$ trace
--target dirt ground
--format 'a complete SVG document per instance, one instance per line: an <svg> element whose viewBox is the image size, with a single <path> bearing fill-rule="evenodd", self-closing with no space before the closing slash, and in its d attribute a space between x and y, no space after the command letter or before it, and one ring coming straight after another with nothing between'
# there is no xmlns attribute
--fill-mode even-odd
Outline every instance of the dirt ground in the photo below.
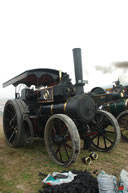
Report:
<svg viewBox="0 0 128 193"><path fill-rule="evenodd" d="M45 146L43 140L35 141L31 146L20 148L10 148L6 143L5 138L3 132L2 121L2 117L0 117L0 193L34 193L38 192L38 190L42 188L42 181L38 174L41 172L47 174L51 173L55 171L62 172L65 168L56 165L49 157L46 151ZM93 174L94 169L99 171L103 170L109 174L112 174L119 178L120 172L123 168L128 171L128 143L121 140L120 144L112 151L108 153L102 153L98 152L99 159L94 161L89 165L87 165L82 162L82 158L90 154L90 153L86 151L81 148L81 152L77 161L72 165L65 170L74 170L72 169L81 170L88 170Z"/></svg>

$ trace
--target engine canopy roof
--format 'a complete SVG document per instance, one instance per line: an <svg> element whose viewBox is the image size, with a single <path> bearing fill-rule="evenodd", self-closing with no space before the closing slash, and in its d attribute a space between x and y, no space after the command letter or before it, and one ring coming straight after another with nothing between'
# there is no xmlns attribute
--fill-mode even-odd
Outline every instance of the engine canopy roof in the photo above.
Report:
<svg viewBox="0 0 128 193"><path fill-rule="evenodd" d="M45 86L52 86L58 83L59 82L60 82L64 75L68 75L69 74L56 70L52 69L40 68L38 69L36 69L28 70L11 79L4 83L3 82L3 87L5 87L11 85L11 84L16 87L19 84L24 84L28 86L29 88L31 85L35 85L36 87Z"/></svg>

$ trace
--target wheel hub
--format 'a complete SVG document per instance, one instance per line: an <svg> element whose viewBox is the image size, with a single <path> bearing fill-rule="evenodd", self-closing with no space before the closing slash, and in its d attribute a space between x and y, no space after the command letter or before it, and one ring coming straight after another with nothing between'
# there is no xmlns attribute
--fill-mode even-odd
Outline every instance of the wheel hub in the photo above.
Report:
<svg viewBox="0 0 128 193"><path fill-rule="evenodd" d="M66 139L65 136L55 135L53 139L54 141L57 145L61 145L66 143Z"/></svg>

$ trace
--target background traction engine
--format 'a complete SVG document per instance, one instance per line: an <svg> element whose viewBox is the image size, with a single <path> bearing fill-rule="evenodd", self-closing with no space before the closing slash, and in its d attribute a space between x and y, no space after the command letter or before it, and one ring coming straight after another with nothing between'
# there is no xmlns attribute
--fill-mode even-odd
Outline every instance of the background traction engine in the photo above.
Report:
<svg viewBox="0 0 128 193"><path fill-rule="evenodd" d="M99 108L109 112L114 115L117 119L121 130L121 134L122 138L128 142L128 87L127 85L123 86L118 79L116 82L115 80L115 85L113 85L113 88L109 88L105 90L104 89L100 87L96 87L92 89L90 93L92 97L97 105L97 107L101 107Z"/></svg>
<svg viewBox="0 0 128 193"><path fill-rule="evenodd" d="M37 69L29 70L4 83L3 88L11 84L17 88L19 84L24 84L27 86L22 89L20 93L16 91L14 100L9 100L5 103L3 118L3 127L6 140L9 146L14 147L18 147L33 143L33 138L39 137L44 138L46 149L51 159L58 164L66 167L75 162L80 152L80 139L84 140L85 144L88 138L93 147L99 151L103 151L104 152L109 151L117 145L120 139L120 131L119 126L115 118L108 112L101 110L96 111L96 106L93 100L89 94L84 93L84 88L85 81L83 81L81 54L81 48L74 48L73 52L75 71L76 84L73 85L67 73L66 73L51 69Z"/></svg>

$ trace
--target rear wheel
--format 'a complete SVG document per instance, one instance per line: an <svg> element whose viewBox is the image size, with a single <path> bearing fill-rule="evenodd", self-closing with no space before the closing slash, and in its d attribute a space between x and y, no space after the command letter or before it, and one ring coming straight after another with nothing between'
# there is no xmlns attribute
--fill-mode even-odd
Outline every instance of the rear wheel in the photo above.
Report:
<svg viewBox="0 0 128 193"><path fill-rule="evenodd" d="M33 130L31 122L29 118L26 104L20 99L16 99L14 100L8 100L5 105L4 109L3 118L3 127L6 140L9 146L13 147L17 147L22 146L28 143L32 143L33 137Z"/></svg>
<svg viewBox="0 0 128 193"><path fill-rule="evenodd" d="M50 157L53 161L59 165L67 167L68 166L72 164L77 158L80 152L80 139L79 134L76 127L75 123L66 115L61 114L57 114L52 116L48 119L48 120L45 127L45 131L44 136L46 148Z"/></svg>
<svg viewBox="0 0 128 193"><path fill-rule="evenodd" d="M98 151L107 152L111 150L116 147L120 140L120 128L118 123L114 116L110 113L106 111L100 110L98 110L93 121L89 124L90 128L90 133L89 133L92 146Z"/></svg>
<svg viewBox="0 0 128 193"><path fill-rule="evenodd" d="M17 106L17 104L15 100L8 100L5 105L4 109L3 118L3 126L4 132L6 139L7 142L9 146L14 147L16 147L21 146L21 142L22 130L23 122L22 115L20 111L19 106Z"/></svg>
<svg viewBox="0 0 128 193"><path fill-rule="evenodd" d="M120 126L121 133L121 137L128 142L128 111L126 111L128 110L124 111L118 115L117 119Z"/></svg>
<svg viewBox="0 0 128 193"><path fill-rule="evenodd" d="M23 136L22 143L23 145L32 144L33 142L34 133L33 132L33 126L31 121L28 115L26 115L23 120L23 129L24 127L23 132Z"/></svg>
<svg viewBox="0 0 128 193"><path fill-rule="evenodd" d="M23 100L19 99L16 99L17 107L18 105L22 116L23 121L22 126L22 134L21 143L23 147L23 145L32 144L33 142L34 135L32 123L29 117L28 112L29 114L28 108L26 104Z"/></svg>

